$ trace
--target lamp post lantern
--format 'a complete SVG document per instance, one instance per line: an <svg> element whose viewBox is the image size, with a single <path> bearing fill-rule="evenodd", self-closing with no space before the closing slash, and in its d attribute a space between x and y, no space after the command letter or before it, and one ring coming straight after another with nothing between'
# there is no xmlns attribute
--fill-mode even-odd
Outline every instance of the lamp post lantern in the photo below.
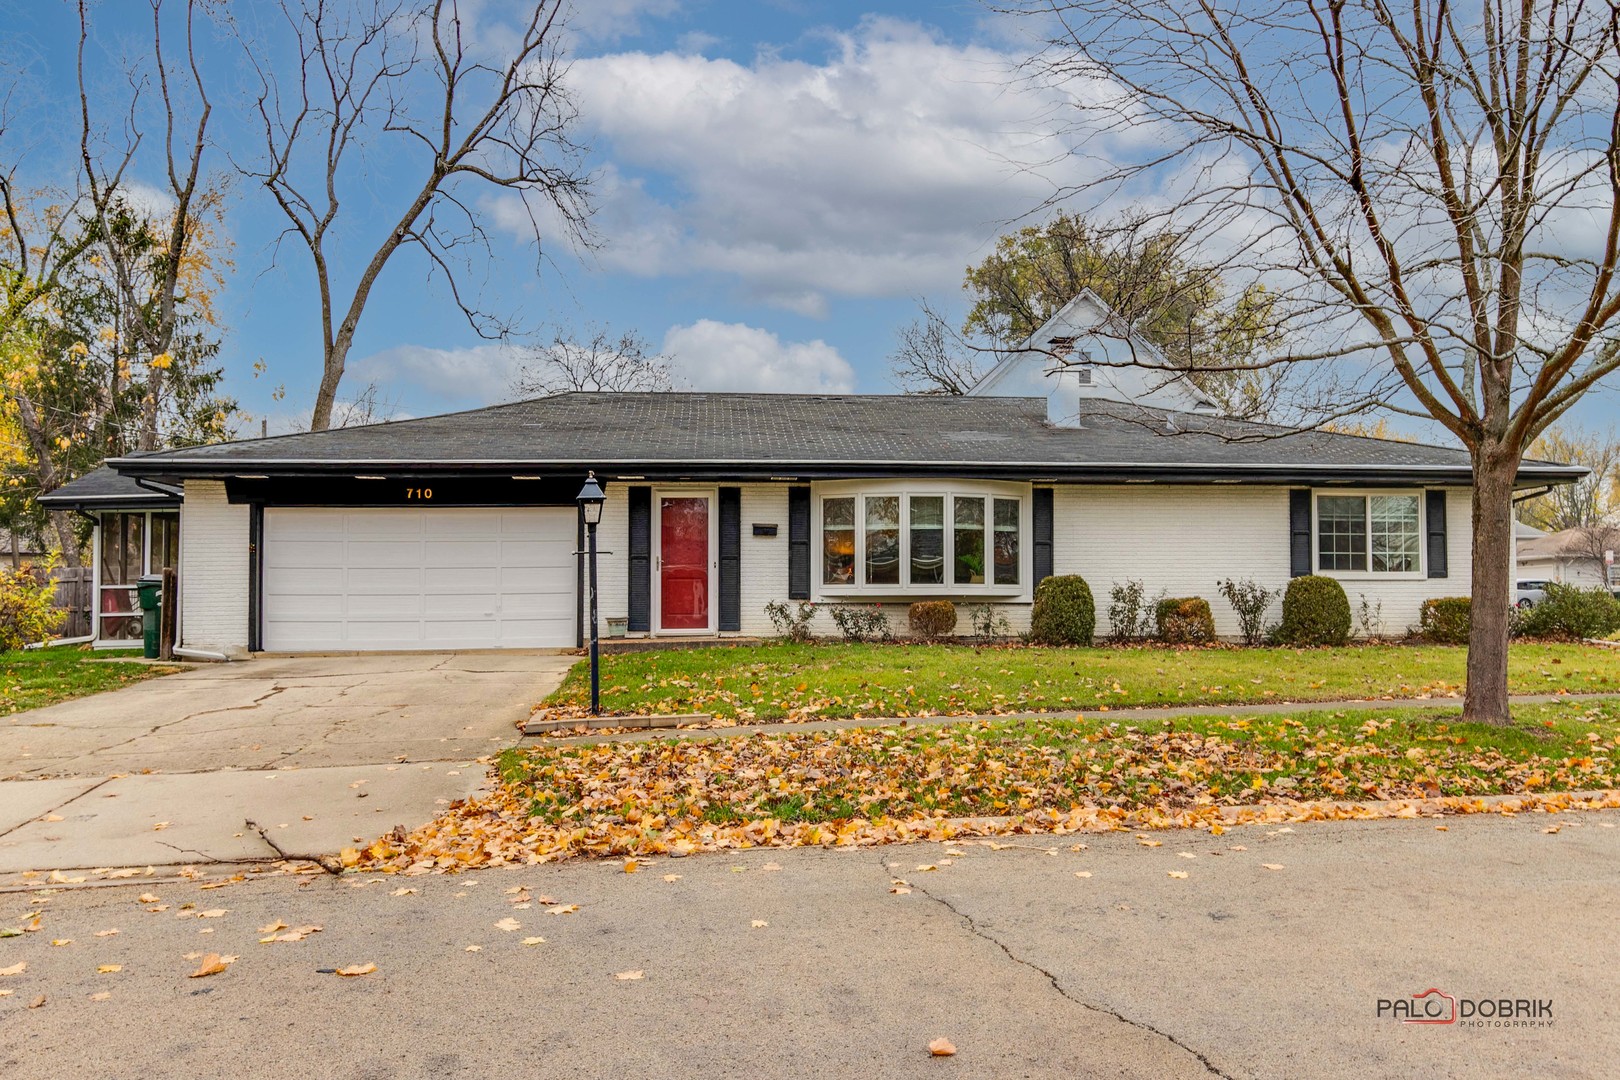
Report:
<svg viewBox="0 0 1620 1080"><path fill-rule="evenodd" d="M597 579L597 551L596 530L601 518L605 496L592 470L588 476L577 497L587 534L588 582L588 616L590 635L590 715L599 715L599 645Z"/></svg>

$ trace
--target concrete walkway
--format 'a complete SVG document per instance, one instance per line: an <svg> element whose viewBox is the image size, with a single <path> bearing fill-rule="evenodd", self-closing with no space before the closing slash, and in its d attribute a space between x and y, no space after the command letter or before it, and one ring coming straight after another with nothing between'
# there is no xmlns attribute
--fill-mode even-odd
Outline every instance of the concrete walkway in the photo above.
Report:
<svg viewBox="0 0 1620 1080"><path fill-rule="evenodd" d="M896 718L877 717L678 729L660 729L577 736L525 736L521 745L528 747L551 745L588 745L661 739L710 739L765 734L797 734L902 725L917 726L1028 720L1071 720L1079 718L1134 724L1191 716L1240 716L1294 715L1310 711L1364 711L1421 708L1461 708L1462 698L1423 698L1419 699L1361 699L1312 702L1273 702L1249 704L1166 706L1084 710ZM1514 695L1509 699L1514 706L1602 701L1614 698L1620 694L1543 694L1539 695Z"/></svg>
<svg viewBox="0 0 1620 1080"><path fill-rule="evenodd" d="M283 657L201 667L96 696L18 714L0 732L0 802L0 872L243 861L329 855L400 826L414 827L486 783L486 757L518 740L514 723L559 684L576 657L564 654L506 652Z"/></svg>

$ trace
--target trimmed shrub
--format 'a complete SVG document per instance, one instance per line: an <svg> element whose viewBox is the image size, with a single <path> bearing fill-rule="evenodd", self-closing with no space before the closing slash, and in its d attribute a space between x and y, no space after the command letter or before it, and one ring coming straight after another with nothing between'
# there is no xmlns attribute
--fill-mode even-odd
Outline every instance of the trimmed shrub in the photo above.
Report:
<svg viewBox="0 0 1620 1080"><path fill-rule="evenodd" d="M777 635L795 643L801 643L809 641L812 635L811 626L817 606L810 602L799 602L795 608L783 601L778 600L766 604L764 609L772 623Z"/></svg>
<svg viewBox="0 0 1620 1080"><path fill-rule="evenodd" d="M1282 606L1282 621L1276 631L1276 638L1282 644L1296 646L1344 645L1348 640L1352 623L1351 610L1347 595L1341 584L1332 578L1316 575L1293 577L1285 591Z"/></svg>
<svg viewBox="0 0 1620 1080"><path fill-rule="evenodd" d="M852 642L860 642L891 639L892 635L887 616L879 605L838 604L830 606L831 618L846 640Z"/></svg>
<svg viewBox="0 0 1620 1080"><path fill-rule="evenodd" d="M1144 585L1140 580L1128 579L1123 582L1116 582L1111 586L1108 613L1112 637L1118 641L1128 641L1146 637L1151 628L1148 604Z"/></svg>
<svg viewBox="0 0 1620 1080"><path fill-rule="evenodd" d="M932 600L913 603L908 610L909 627L913 635L930 640L951 636L956 628L958 617L954 604L947 600Z"/></svg>
<svg viewBox="0 0 1620 1080"><path fill-rule="evenodd" d="M1215 631L1211 609L1207 601L1198 597L1172 598L1160 600L1156 606L1156 625L1158 638L1168 644L1204 644L1215 640Z"/></svg>
<svg viewBox="0 0 1620 1080"><path fill-rule="evenodd" d="M1602 588L1585 589L1565 584L1550 583L1545 587L1546 598L1523 615L1523 633L1533 637L1558 637L1576 639L1603 637L1620 629L1620 601Z"/></svg>
<svg viewBox="0 0 1620 1080"><path fill-rule="evenodd" d="M1441 597L1424 600L1420 610L1420 632L1425 639L1436 644L1463 645L1468 644L1471 627L1471 599L1467 597Z"/></svg>
<svg viewBox="0 0 1620 1080"><path fill-rule="evenodd" d="M1096 622L1094 600L1088 584L1078 575L1050 576L1039 583L1035 590L1029 638L1037 644L1052 645L1092 645Z"/></svg>
<svg viewBox="0 0 1620 1080"><path fill-rule="evenodd" d="M26 565L16 571L0 569L0 652L20 649L29 644L43 641L52 636L62 623L66 613L55 606L55 590L50 571L55 565L53 559L51 564L40 572Z"/></svg>
<svg viewBox="0 0 1620 1080"><path fill-rule="evenodd" d="M1238 580L1224 579L1218 583L1218 589L1236 614L1239 622L1240 635L1247 646L1258 646L1265 643L1267 633L1265 618L1267 612L1282 590L1268 589L1249 579Z"/></svg>

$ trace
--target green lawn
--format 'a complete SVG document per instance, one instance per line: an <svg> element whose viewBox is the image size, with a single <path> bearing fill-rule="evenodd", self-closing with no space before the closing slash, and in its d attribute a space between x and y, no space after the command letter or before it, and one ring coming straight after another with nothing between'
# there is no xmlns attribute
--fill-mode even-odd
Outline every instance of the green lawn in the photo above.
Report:
<svg viewBox="0 0 1620 1080"><path fill-rule="evenodd" d="M138 656L138 651L95 651L82 647L62 647L0 653L0 715L7 715L124 686L179 670L175 667L142 664L107 662L107 657Z"/></svg>
<svg viewBox="0 0 1620 1080"><path fill-rule="evenodd" d="M405 837L384 836L355 857L367 871L457 871L586 855L628 857L763 846L840 845L1083 829L1189 827L1219 832L1235 822L1371 816L1411 817L1421 811L1411 800L1449 798L1449 803L1422 803L1422 813L1487 811L1479 796L1502 794L1554 800L1563 792L1620 788L1620 699L1600 698L1521 707L1511 728L1461 724L1454 708L1397 706L1373 710L1300 709L1289 715L1183 717L1136 726L1100 714L1081 719L1051 718L963 722L513 749L498 757L495 789L459 802Z"/></svg>
<svg viewBox="0 0 1620 1080"><path fill-rule="evenodd" d="M1360 698L1447 697L1462 693L1466 652L1462 647L1383 645L1311 650L1215 648L1178 651L1151 647L1083 649L946 645L767 644L614 654L602 660L603 711L619 713L710 713L723 718L762 722L786 718L890 716L1080 710L1088 713L1112 707L1326 701ZM1511 647L1510 680L1513 693L1620 693L1620 651L1597 646L1527 643ZM581 662L544 704L570 711L582 707L588 699L588 666Z"/></svg>

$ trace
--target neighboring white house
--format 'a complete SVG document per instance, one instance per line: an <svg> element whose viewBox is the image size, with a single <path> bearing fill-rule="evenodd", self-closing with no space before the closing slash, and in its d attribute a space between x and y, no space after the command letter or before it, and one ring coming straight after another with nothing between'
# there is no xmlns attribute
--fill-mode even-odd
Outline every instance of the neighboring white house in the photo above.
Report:
<svg viewBox="0 0 1620 1080"><path fill-rule="evenodd" d="M1620 557L1620 525L1590 528L1578 528L1518 538L1516 549L1517 576L1520 581L1542 581L1588 587L1620 587L1620 568L1606 566L1605 553L1613 551Z"/></svg>
<svg viewBox="0 0 1620 1080"><path fill-rule="evenodd" d="M1216 403L1179 372L1158 349L1130 329L1092 290L1086 289L1071 300L1015 349L1009 351L968 393L977 396L1044 397L1048 402L1048 419L1059 426L1083 424L1087 401L1125 402L1149 408L1206 414L1219 413Z"/></svg>
<svg viewBox="0 0 1620 1080"><path fill-rule="evenodd" d="M181 645L205 652L573 647L586 635L579 488L593 470L608 493L601 525L599 615L604 633L707 638L772 634L771 601L882 604L903 631L906 605L921 598L948 598L964 609L985 606L1026 628L1035 584L1050 574L1082 574L1095 593L1103 632L1110 585L1134 578L1149 592L1210 598L1219 633L1236 633L1236 619L1216 590L1222 578L1251 579L1275 589L1308 572L1338 577L1352 599L1379 606L1391 632L1414 624L1424 598L1470 592L1469 461L1459 450L1328 433L1282 433L1208 415L1094 400L1079 428L1048 423L1046 398L682 393L573 393L454 414L175 450L110 461L127 490L112 492L99 473L53 492L53 500L101 513L102 638L128 633L128 577L178 561ZM1526 488L1578 479L1579 467L1526 461L1518 481ZM180 490L178 550L170 554L167 516Z"/></svg>

